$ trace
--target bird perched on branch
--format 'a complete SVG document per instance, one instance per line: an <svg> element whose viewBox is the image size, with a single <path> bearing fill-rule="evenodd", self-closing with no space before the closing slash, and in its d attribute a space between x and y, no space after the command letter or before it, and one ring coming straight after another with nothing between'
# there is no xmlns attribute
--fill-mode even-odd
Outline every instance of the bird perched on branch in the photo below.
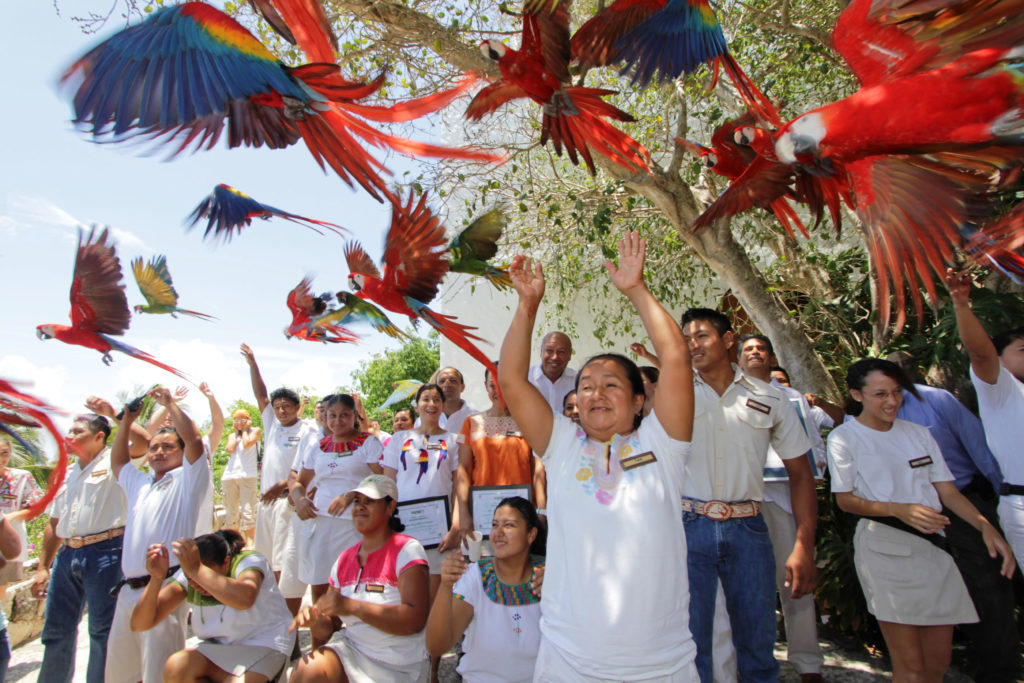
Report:
<svg viewBox="0 0 1024 683"><path fill-rule="evenodd" d="M113 361L111 351L118 351L166 370L190 382L184 373L159 361L152 355L112 338L123 334L129 328L131 314L128 307L120 262L113 245L107 243L108 233L106 227L97 235L94 226L83 243L80 230L70 295L71 309L71 325L47 324L37 326L37 336L43 340L55 338L67 344L79 345L99 351L105 364L110 365Z"/></svg>
<svg viewBox="0 0 1024 683"><path fill-rule="evenodd" d="M150 259L148 263L144 263L142 258L138 257L132 261L132 269L134 277L140 290L147 302L147 305L136 305L133 309L135 313L168 314L176 318L178 313L206 320L214 320L214 317L206 314L177 307L178 294L174 288L170 274L166 264L166 256L159 255Z"/></svg>
<svg viewBox="0 0 1024 683"><path fill-rule="evenodd" d="M238 22L211 5L193 1L154 11L142 23L130 26L98 45L68 68L61 82L74 84L74 123L98 140L113 141L141 138L173 145L171 157L187 149L212 149L227 126L229 148L244 146L282 148L303 140L321 168L329 166L348 184L358 183L380 202L391 195L382 176L388 170L363 147L364 143L416 156L495 161L501 158L481 150L447 148L382 133L367 122L405 122L440 109L469 87L474 79L466 78L455 88L384 107L359 103L379 91L384 82L383 74L369 83L343 78L337 63L312 63L290 68L281 62Z"/></svg>
<svg viewBox="0 0 1024 683"><path fill-rule="evenodd" d="M521 48L515 50L496 40L485 40L480 44L481 53L498 64L502 79L483 88L473 99L466 110L466 118L476 121L514 99L526 97L543 106L541 145L551 142L557 155L565 151L575 166L581 157L592 175L596 172L590 148L633 173L647 173L650 155L642 145L610 123L606 119L627 122L635 121L632 116L601 99L615 92L605 89L571 86L570 81L569 8L572 0L563 0L554 8L524 9Z"/></svg>

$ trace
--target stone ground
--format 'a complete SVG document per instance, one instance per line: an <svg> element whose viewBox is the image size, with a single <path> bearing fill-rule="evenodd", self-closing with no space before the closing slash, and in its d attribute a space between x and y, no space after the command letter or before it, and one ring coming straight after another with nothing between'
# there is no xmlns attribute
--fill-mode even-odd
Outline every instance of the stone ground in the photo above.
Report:
<svg viewBox="0 0 1024 683"><path fill-rule="evenodd" d="M824 679L838 683L864 683L889 680L887 662L880 657L873 657L865 653L845 650L832 641L822 639L821 643L825 656ZM6 681L29 683L36 681L43 650L37 638L14 650ZM80 633L74 682L78 683L86 680L84 675L88 654L88 636ZM457 661L455 655L450 654L442 662L441 683L456 683L462 679L454 672ZM799 676L784 662L780 680L787 683L799 681ZM945 678L945 683L969 683L971 678L952 671ZM785 645L777 645L776 654L780 661L785 659ZM309 646L308 633L302 632L302 643L305 648ZM197 641L191 638L190 644Z"/></svg>

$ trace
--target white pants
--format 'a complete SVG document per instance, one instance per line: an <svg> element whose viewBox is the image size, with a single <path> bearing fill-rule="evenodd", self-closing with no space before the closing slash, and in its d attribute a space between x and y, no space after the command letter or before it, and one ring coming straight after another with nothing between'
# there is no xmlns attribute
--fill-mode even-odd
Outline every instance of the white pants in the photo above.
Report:
<svg viewBox="0 0 1024 683"><path fill-rule="evenodd" d="M796 525L792 514L773 502L764 501L761 510L772 540L776 569L776 584L781 597L788 649L788 660L799 674L820 673L824 663L824 658L818 639L816 615L813 594L807 595L795 601L790 599L790 589L785 586L785 564L795 544L796 536ZM714 683L735 683L737 679L735 651L731 641L731 631L728 614L724 606L724 598L720 582L714 624L713 651Z"/></svg>
<svg viewBox="0 0 1024 683"><path fill-rule="evenodd" d="M184 602L151 630L140 632L132 632L130 625L131 614L144 589L133 589L125 585L119 592L114 615L108 638L106 663L104 679L106 683L161 683L165 664L169 657L185 647L185 628L189 606Z"/></svg>
<svg viewBox="0 0 1024 683"><path fill-rule="evenodd" d="M535 666L533 682L540 683L620 683L621 679L608 679L592 677L579 672L573 665L561 656L542 636ZM699 678L695 663L692 659L679 670L667 676L658 676L653 678L629 679L638 683L695 683Z"/></svg>
<svg viewBox="0 0 1024 683"><path fill-rule="evenodd" d="M284 562L285 546L290 531L290 520L293 515L293 509L289 503L287 497L282 497L269 504L260 503L257 511L256 530L254 540L254 549L266 558L272 570L276 572L281 571Z"/></svg>
<svg viewBox="0 0 1024 683"><path fill-rule="evenodd" d="M1019 567L1024 567L1024 495L1001 496L998 508L999 520L1006 540L1010 545Z"/></svg>
<svg viewBox="0 0 1024 683"><path fill-rule="evenodd" d="M307 590L307 584L298 578L301 555L301 536L306 524L311 524L312 520L301 520L289 507L288 522L288 533L283 545L283 550L281 554L280 577L278 581L279 590L285 598L302 598Z"/></svg>

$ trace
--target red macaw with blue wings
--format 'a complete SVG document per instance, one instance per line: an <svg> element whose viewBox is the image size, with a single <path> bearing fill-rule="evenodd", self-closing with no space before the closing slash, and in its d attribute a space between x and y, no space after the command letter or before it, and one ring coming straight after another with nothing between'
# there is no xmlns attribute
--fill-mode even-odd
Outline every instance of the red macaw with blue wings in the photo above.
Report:
<svg viewBox="0 0 1024 683"><path fill-rule="evenodd" d="M487 161L499 160L493 154L471 149L453 149L389 135L373 128L367 121L394 122L411 120L442 108L472 84L472 78L465 79L457 87L421 98L383 107L358 103L381 90L384 75L370 82L351 81L341 75L332 55L316 55L332 62L286 67L236 20L206 3L193 1L153 12L147 19L112 36L73 64L61 80L77 82L73 99L75 123L96 139L117 141L139 137L175 144L172 156L188 148L212 148L227 127L229 147L246 146L284 148L302 139L322 169L329 166L348 184L358 183L380 202L391 195L381 175L388 170L362 147L362 142L412 155Z"/></svg>

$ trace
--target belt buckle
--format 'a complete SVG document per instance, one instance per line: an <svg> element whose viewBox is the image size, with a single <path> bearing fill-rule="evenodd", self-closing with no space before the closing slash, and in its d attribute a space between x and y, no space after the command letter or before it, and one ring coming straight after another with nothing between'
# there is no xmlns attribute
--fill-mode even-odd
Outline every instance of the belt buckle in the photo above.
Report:
<svg viewBox="0 0 1024 683"><path fill-rule="evenodd" d="M733 508L729 503L717 500L706 501L704 508L704 515L708 518L714 521L726 521L732 518L733 514Z"/></svg>

